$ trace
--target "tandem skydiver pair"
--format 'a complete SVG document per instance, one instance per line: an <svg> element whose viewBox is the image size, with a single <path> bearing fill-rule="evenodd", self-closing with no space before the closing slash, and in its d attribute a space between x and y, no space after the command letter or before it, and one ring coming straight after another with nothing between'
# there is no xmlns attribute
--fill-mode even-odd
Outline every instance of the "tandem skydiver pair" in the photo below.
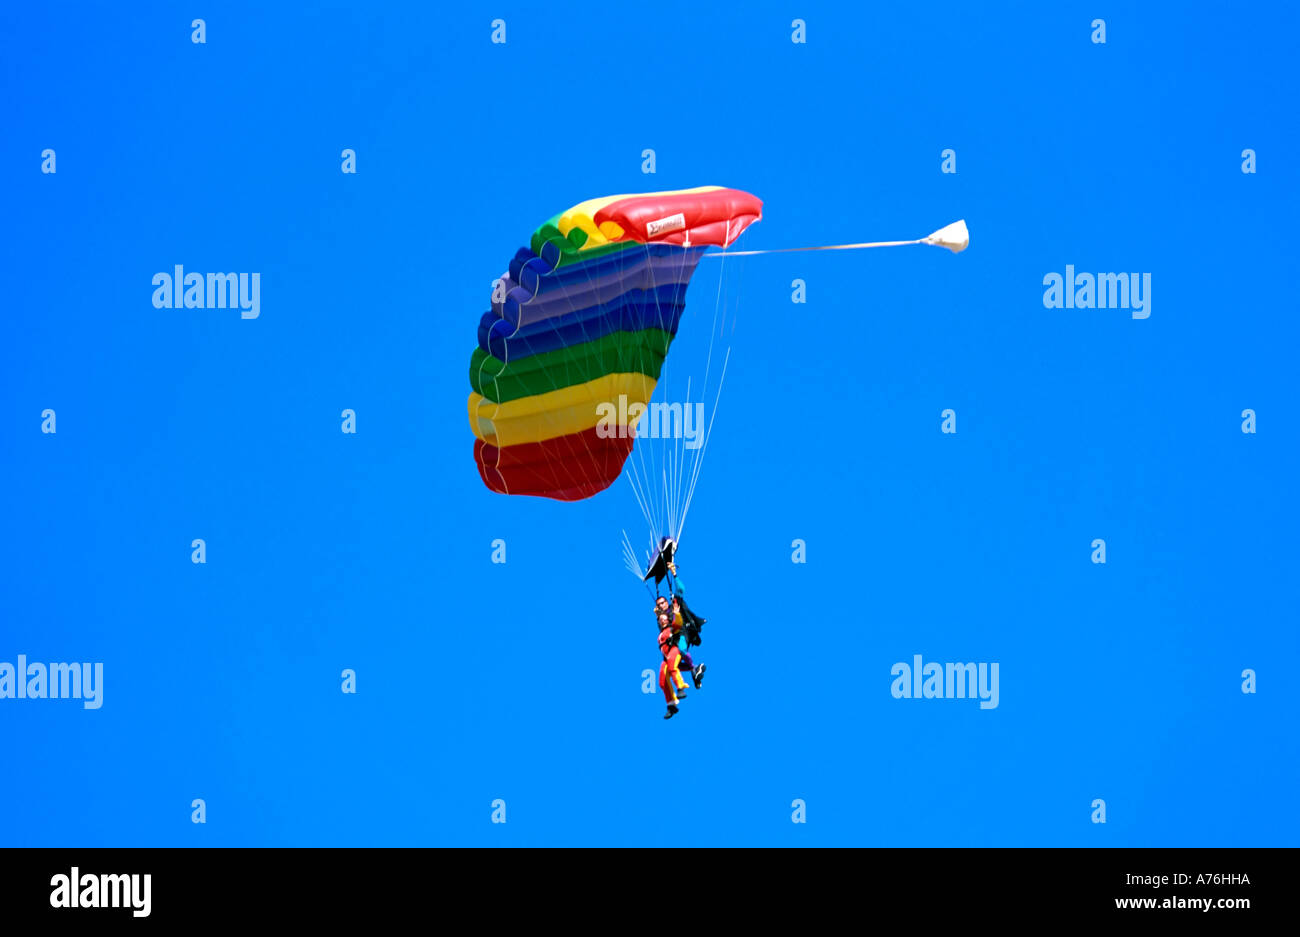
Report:
<svg viewBox="0 0 1300 937"><path fill-rule="evenodd" d="M661 581L667 580L669 596L657 595L653 611L658 631L658 644L662 659L659 672L659 683L668 707L663 719L670 719L679 712L679 703L686 698L686 683L682 675L683 669L690 674L695 689L700 689L707 666L702 663L696 666L690 652L690 647L698 647L702 643L700 633L706 619L691 611L684 598L684 586L679 576L674 559L676 544L665 536L660 543L658 556L645 577L647 581L654 575L657 589Z"/></svg>

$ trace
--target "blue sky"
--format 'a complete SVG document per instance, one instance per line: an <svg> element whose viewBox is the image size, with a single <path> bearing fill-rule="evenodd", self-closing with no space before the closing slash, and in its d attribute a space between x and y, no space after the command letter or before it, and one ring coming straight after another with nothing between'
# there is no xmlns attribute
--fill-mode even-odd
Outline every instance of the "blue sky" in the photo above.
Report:
<svg viewBox="0 0 1300 937"><path fill-rule="evenodd" d="M686 3L363 7L331 3L309 13L210 2L203 7L10 5L0 13L6 237L0 376L0 660L103 661L104 707L89 712L73 701L0 700L4 845L1298 845L1296 742L1294 246L1285 232L1297 212L1293 9L1073 4L761 5L742 11ZM718 294L732 360L679 558L694 602L706 616L707 684L670 723L639 675L658 662L643 589L622 568L620 532L647 533L625 484L577 505L493 495L478 480L465 413L468 361L491 282L539 221L589 196L705 185L741 187L765 200L764 219L743 237L749 249L916 237L965 217L972 247L760 256L701 264L669 365L675 393L703 366ZM193 271L260 271L262 315L152 307L152 276L178 263ZM890 666L913 658L1000 663L1000 704L892 698ZM1066 268L1151 273L1153 312L1043 308L1043 276ZM357 150L357 174L339 172L343 148ZM207 541L207 564L189 562L193 538ZM207 43L190 42L192 17L206 19ZM339 432L342 409L356 410L358 433ZM340 693L342 669L357 671L358 693ZM207 824L190 823L192 799L207 801ZM1107 540L1107 564L1089 561L1094 538ZM956 150L957 174L939 172L943 149ZM945 408L957 411L958 433L939 432ZM807 43L790 42L793 18L807 21ZM40 432L43 409L57 411L57 434ZM1258 672L1258 693L1240 692L1245 668ZM43 149L56 150L57 173L40 173ZM506 800L508 823L490 823L495 798ZM1240 432L1245 408L1257 411L1258 433ZM1258 173L1241 172L1244 148L1257 151ZM1090 822L1095 798L1107 801L1107 824ZM807 563L791 563L792 540L807 542ZM793 279L806 281L807 303L790 302ZM806 801L808 823L791 823L793 800ZM644 148L656 150L657 173L641 173Z"/></svg>

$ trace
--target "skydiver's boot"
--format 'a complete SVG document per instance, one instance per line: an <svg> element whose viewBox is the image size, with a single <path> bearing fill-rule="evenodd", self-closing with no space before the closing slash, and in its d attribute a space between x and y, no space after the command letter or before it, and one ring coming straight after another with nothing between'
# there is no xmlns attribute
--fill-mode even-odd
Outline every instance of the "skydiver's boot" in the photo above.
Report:
<svg viewBox="0 0 1300 937"><path fill-rule="evenodd" d="M665 720L670 719L679 712L676 704L668 704L666 713L664 717Z"/></svg>
<svg viewBox="0 0 1300 937"><path fill-rule="evenodd" d="M697 690L701 688L702 682L707 667L705 664L701 664L696 667L692 673L692 677L695 687Z"/></svg>

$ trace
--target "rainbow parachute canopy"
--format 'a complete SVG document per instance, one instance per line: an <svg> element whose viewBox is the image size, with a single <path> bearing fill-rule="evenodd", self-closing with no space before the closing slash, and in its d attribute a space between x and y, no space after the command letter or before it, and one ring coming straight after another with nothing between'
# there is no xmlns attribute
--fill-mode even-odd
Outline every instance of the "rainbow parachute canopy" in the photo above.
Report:
<svg viewBox="0 0 1300 937"><path fill-rule="evenodd" d="M683 311L687 286L705 248L730 246L751 223L761 219L762 202L746 192L716 186L683 190L588 200L547 221L533 233L528 247L519 250L493 292L492 309L482 316L470 365L469 421L476 438L473 454L483 481L492 491L573 501L589 497L613 484L633 446L637 419L651 397Z"/></svg>

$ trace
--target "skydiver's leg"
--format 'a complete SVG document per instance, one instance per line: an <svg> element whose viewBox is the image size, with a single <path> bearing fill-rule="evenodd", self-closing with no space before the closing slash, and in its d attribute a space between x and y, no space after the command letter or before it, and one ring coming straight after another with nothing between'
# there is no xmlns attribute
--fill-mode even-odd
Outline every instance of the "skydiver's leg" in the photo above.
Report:
<svg viewBox="0 0 1300 937"><path fill-rule="evenodd" d="M659 684L664 693L667 702L669 706L675 706L678 700L673 687L673 680L670 678L668 661L666 660L661 663L659 678Z"/></svg>
<svg viewBox="0 0 1300 937"><path fill-rule="evenodd" d="M692 679L694 686L697 690L701 688L704 675L708 665L702 664L690 666Z"/></svg>
<svg viewBox="0 0 1300 937"><path fill-rule="evenodd" d="M692 681L697 690L700 686L699 681L696 675L696 667L689 652L682 652L678 666L679 672L690 672L692 676Z"/></svg>
<svg viewBox="0 0 1300 937"><path fill-rule="evenodd" d="M686 689L686 683L680 672L681 651L674 646L670 651L666 663L669 669L671 677L680 695L684 695L679 692Z"/></svg>

